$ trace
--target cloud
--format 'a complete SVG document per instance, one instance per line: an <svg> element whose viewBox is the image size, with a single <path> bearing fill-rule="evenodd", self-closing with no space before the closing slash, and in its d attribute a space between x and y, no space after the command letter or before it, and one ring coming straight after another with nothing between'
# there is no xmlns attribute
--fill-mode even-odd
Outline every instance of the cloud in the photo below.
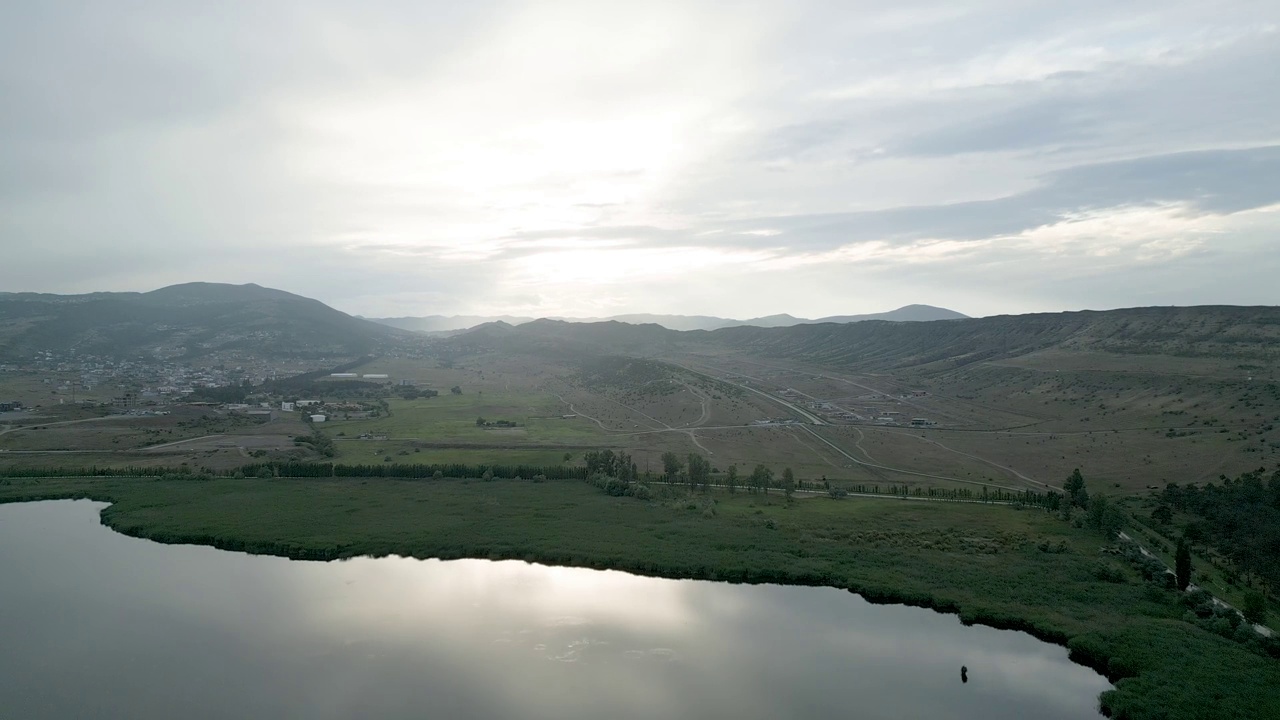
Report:
<svg viewBox="0 0 1280 720"><path fill-rule="evenodd" d="M1269 91L1280 56L1280 11L1268 2L1038 5L999 0L970 3L759 3L728 11L714 3L376 3L287 2L217 9L182 0L157 7L128 3L9 4L0 13L0 216L0 288L65 292L147 288L187 280L251 281L300 292L367 316L502 311L562 315L671 311L728 315L841 314L923 301L974 313L1168 302L1267 302L1280 198L1280 97ZM1072 282L1029 280L1050 260Z"/></svg>

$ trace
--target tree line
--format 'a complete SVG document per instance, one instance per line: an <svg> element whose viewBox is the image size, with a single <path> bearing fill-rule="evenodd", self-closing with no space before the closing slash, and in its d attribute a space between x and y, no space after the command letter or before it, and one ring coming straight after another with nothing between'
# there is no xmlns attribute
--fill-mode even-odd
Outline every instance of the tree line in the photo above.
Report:
<svg viewBox="0 0 1280 720"><path fill-rule="evenodd" d="M779 474L759 463L748 473L739 473L736 464L717 475L707 458L693 452L683 459L673 453L663 454L663 474L641 473L630 453L607 450L584 453L584 466L554 465L437 463L425 464L387 463L363 464L305 461L264 461L219 471L185 466L131 466L109 467L59 466L20 468L0 468L0 478L85 477L208 477L212 476L274 478L365 477L418 479L443 478L586 480L596 478L602 488L610 479L618 483L615 489L656 481L685 486L691 491L709 492L713 485L725 487L731 494L741 492L766 494L775 489L790 498L796 490L823 491L835 499L852 494L881 494L909 498L1021 504L1053 511L1058 509L1064 498L1058 494L984 488L980 491L901 485L835 485L826 480L799 480L790 467ZM297 442L312 443L326 436L316 434L294 438ZM1101 510L1106 498L1094 506ZM324 452L323 440L317 450ZM635 494L618 490L617 494Z"/></svg>
<svg viewBox="0 0 1280 720"><path fill-rule="evenodd" d="M587 478L586 468L563 465L526 465L445 463L425 464L403 464L395 463L359 464L289 461L271 461L243 465L233 469L216 471L205 468L194 468L185 465L177 467L149 467L137 466L103 467L96 466L80 467L59 466L26 468L0 468L0 478L101 477L252 477L265 478L374 477L416 479L439 478L525 479L582 480Z"/></svg>
<svg viewBox="0 0 1280 720"><path fill-rule="evenodd" d="M1211 547L1229 561L1228 579L1251 587L1256 581L1268 596L1280 591L1280 468L1267 475L1265 467L1232 478L1222 475L1217 482L1203 485L1168 483L1158 496L1159 504L1152 513L1152 521L1165 530L1176 528L1175 512L1185 514L1182 531L1187 544Z"/></svg>

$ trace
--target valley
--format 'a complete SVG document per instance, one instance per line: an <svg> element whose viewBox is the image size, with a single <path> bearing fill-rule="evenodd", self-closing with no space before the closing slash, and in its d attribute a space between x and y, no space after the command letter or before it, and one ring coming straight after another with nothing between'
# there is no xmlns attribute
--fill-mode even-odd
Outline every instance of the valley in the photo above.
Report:
<svg viewBox="0 0 1280 720"><path fill-rule="evenodd" d="M867 321L685 331L619 322L494 322L445 336L396 331L269 291L200 286L163 292L176 309L157 309L141 333L157 345L111 342L81 321L11 322L0 382L0 502L81 497L110 501L102 520L124 534L309 559L391 554L425 557L515 558L670 576L831 585L875 598L960 612L965 621L1025 630L1070 648L1073 657L1116 683L1103 706L1134 717L1170 712L1170 698L1153 690L1188 676L1264 716L1270 705L1249 698L1273 677L1275 566L1241 546L1274 544L1266 513L1280 463L1280 308L1160 308L919 322ZM1136 537L1167 559L1178 531L1199 538L1189 574L1209 595L1181 594L1133 548ZM1194 512L1250 514L1244 542L1229 527L1202 529ZM1214 668L1192 667L1174 645L1216 658ZM1180 698L1188 717L1206 717L1193 692ZM1069 484L1076 471L1087 480L1087 499ZM238 330L251 315L260 323L248 336ZM126 314L100 321L134 327ZM1224 501L1216 492L1248 485ZM1231 608L1250 606L1250 624ZM224 340L195 347L194 336Z"/></svg>
<svg viewBox="0 0 1280 720"><path fill-rule="evenodd" d="M1110 495L1138 495L1169 482L1205 482L1280 462L1280 379L1277 375L1276 310L1195 308L1165 311L1167 326L1197 326L1199 335L1155 330L1153 310L908 323L865 322L772 328L736 327L710 332L678 332L651 325L538 321L522 325L490 324L447 338L408 334L394 336L378 355L287 359L264 347L232 366L214 354L191 362L222 374L190 383L161 358L86 362L73 350L41 350L34 360L0 367L0 396L24 404L26 411L0 414L0 467L176 464L222 471L260 460L326 459L295 438L316 430L332 440L335 461L389 463L444 459L478 466L505 457L535 464L581 464L584 451L607 448L628 452L642 472L658 474L663 453L705 455L716 474L763 464L777 474L790 467L799 479L825 483L1050 490L1079 467ZM243 315L234 292L199 286L178 312L209 317L196 301L211 296L219 317ZM974 337L1001 350L972 357ZM250 290L243 301L257 307L272 291ZM88 416L110 417L105 422L61 424ZM285 314L279 320L294 328L306 320ZM858 356L849 351L869 342L878 348ZM1225 357L1222 335L1235 336ZM314 407L281 410L300 400ZM301 298L292 304L316 315ZM159 379L147 381L148 361ZM84 344L69 336L60 347Z"/></svg>

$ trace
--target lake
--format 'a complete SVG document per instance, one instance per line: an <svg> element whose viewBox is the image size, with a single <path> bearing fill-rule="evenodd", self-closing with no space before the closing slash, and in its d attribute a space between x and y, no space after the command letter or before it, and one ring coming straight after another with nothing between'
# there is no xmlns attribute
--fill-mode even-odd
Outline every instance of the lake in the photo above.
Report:
<svg viewBox="0 0 1280 720"><path fill-rule="evenodd" d="M363 558L321 564L231 553L200 546L164 545L120 535L98 524L99 502L59 501L0 506L0 718L569 718L730 718L737 720L792 718L955 718L979 720L1097 718L1097 695L1110 686L1103 676L1067 660L1066 650L1017 632L963 626L956 617L918 608L871 604L837 589L653 579L615 572L505 562Z"/></svg>

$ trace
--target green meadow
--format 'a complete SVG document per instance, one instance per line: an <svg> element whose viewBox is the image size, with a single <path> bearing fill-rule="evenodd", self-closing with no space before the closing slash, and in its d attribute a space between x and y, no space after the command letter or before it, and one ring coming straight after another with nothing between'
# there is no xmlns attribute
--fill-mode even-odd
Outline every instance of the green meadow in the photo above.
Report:
<svg viewBox="0 0 1280 720"><path fill-rule="evenodd" d="M536 393L501 392L450 394L447 390L437 397L408 400L396 398L387 400L390 413L376 418L343 421L339 416L323 425L329 436L355 437L364 434L384 435L393 440L415 440L432 443L463 443L487 446L514 446L535 444L606 444L609 435L585 417L563 417L573 413L555 397ZM513 427L477 426L478 417L491 422L503 421L514 423Z"/></svg>

